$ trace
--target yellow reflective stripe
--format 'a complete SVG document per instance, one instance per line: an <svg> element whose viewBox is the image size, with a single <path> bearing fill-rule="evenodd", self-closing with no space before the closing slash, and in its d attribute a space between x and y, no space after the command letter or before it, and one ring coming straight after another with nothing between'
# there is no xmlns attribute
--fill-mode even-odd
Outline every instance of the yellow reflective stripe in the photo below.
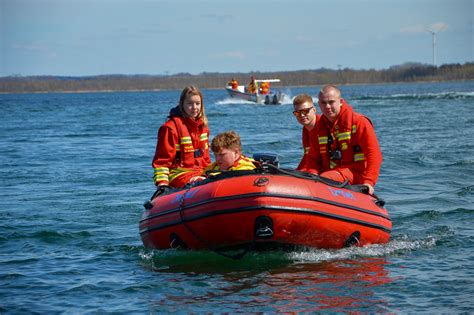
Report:
<svg viewBox="0 0 474 315"><path fill-rule="evenodd" d="M154 168L154 174L153 176L154 182L161 181L168 181L169 169L166 167L160 167L158 168Z"/></svg>
<svg viewBox="0 0 474 315"><path fill-rule="evenodd" d="M327 144L328 140L328 137L326 136L321 136L323 137L318 137L319 144Z"/></svg>
<svg viewBox="0 0 474 315"><path fill-rule="evenodd" d="M308 154L310 150L310 147L304 147L304 154Z"/></svg>
<svg viewBox="0 0 474 315"><path fill-rule="evenodd" d="M154 182L168 181L168 178L170 178L166 175L154 175L153 178Z"/></svg>
<svg viewBox="0 0 474 315"><path fill-rule="evenodd" d="M175 144L175 149L176 151L180 151L180 144L176 143L178 144Z"/></svg>
<svg viewBox="0 0 474 315"><path fill-rule="evenodd" d="M170 182L177 178L178 177L192 170L180 168L176 168L171 170L170 171L169 180Z"/></svg>
<svg viewBox="0 0 474 315"><path fill-rule="evenodd" d="M357 153L355 154L354 155L354 161L362 161L366 158L364 158L364 153Z"/></svg>
<svg viewBox="0 0 474 315"><path fill-rule="evenodd" d="M237 166L229 168L231 169L229 170L251 170L255 169L256 166L253 163L254 160L250 158L243 156L241 160L239 162Z"/></svg>
<svg viewBox="0 0 474 315"><path fill-rule="evenodd" d="M350 140L351 138L351 133L349 132L341 132L343 133L339 133L337 137L339 138L337 139L341 141L344 140Z"/></svg>
<svg viewBox="0 0 474 315"><path fill-rule="evenodd" d="M331 161L330 160L329 166L331 169L337 166L337 164L335 162Z"/></svg>
<svg viewBox="0 0 474 315"><path fill-rule="evenodd" d="M356 125L353 125L352 128L352 133L356 133Z"/></svg>
<svg viewBox="0 0 474 315"><path fill-rule="evenodd" d="M200 141L204 141L208 140L208 134L206 133L204 133L200 135Z"/></svg>
<svg viewBox="0 0 474 315"><path fill-rule="evenodd" d="M181 144L192 144L192 140L190 136L186 136L188 137L182 137L181 140Z"/></svg>
<svg viewBox="0 0 474 315"><path fill-rule="evenodd" d="M154 168L154 171L155 173L160 172L164 173L169 174L169 168L165 167L156 167L158 168Z"/></svg>
<svg viewBox="0 0 474 315"><path fill-rule="evenodd" d="M210 164L205 168L205 173L206 171L208 175L217 175L221 173L219 170L219 168L216 162L214 162Z"/></svg>

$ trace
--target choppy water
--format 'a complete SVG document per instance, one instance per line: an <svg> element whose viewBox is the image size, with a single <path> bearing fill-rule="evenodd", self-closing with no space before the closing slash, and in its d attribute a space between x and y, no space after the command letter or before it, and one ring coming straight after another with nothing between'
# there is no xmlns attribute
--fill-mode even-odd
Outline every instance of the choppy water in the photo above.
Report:
<svg viewBox="0 0 474 315"><path fill-rule="evenodd" d="M237 262L210 252L149 251L142 246L138 230L143 203L153 192L151 161L155 146L156 132L171 106L177 103L180 91L144 93L109 93L0 95L0 313L40 313L63 312L83 313L242 312L344 312L447 313L474 312L474 279L474 82L463 83L363 85L342 87L343 95L356 109L372 118L384 155L384 161L376 192L385 199L393 221L392 239L388 245L328 251L250 253ZM317 87L284 89L289 97L286 105L266 106L228 100L224 90L204 90L205 100L212 135L231 128L241 133L245 153L277 152L284 167L295 167L300 158L300 127L292 116L291 98L302 91L316 96Z"/></svg>

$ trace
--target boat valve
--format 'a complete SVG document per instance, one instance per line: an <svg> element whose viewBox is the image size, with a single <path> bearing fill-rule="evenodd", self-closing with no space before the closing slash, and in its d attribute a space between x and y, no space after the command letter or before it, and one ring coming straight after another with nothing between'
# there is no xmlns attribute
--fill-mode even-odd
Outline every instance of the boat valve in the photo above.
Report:
<svg viewBox="0 0 474 315"><path fill-rule="evenodd" d="M260 238L270 238L274 235L273 228L273 222L271 218L267 216L260 216L255 219L255 237Z"/></svg>

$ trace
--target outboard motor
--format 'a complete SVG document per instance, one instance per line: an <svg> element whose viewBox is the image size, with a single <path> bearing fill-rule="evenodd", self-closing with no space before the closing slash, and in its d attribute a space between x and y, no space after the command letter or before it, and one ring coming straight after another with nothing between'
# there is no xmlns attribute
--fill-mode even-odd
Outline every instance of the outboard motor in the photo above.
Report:
<svg viewBox="0 0 474 315"><path fill-rule="evenodd" d="M253 155L253 159L263 164L270 164L274 166L279 167L279 160L277 155L272 153L256 153Z"/></svg>

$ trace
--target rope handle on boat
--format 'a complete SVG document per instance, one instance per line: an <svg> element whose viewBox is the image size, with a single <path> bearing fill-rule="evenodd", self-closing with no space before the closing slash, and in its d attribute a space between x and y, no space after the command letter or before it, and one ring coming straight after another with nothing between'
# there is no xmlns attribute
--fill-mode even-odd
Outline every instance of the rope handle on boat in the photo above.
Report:
<svg viewBox="0 0 474 315"><path fill-rule="evenodd" d="M347 179L341 183L336 182L330 179L327 179L318 175L307 173L309 175L298 174L291 171L287 171L270 164L264 163L267 170L270 168L277 172L287 175L292 176L303 179L312 179L318 182L337 188L344 188L359 192L366 194L370 194L369 193L368 187L364 185L349 185L349 181ZM375 193L370 195L376 199L374 201L377 206L382 207L385 205L385 201L377 196Z"/></svg>
<svg viewBox="0 0 474 315"><path fill-rule="evenodd" d="M152 209L154 205L153 202L154 199L163 194L168 194L173 188L167 185L159 185L156 190L148 201L146 201L143 205L146 210L148 210Z"/></svg>
<svg viewBox="0 0 474 315"><path fill-rule="evenodd" d="M349 181L347 179L343 182L342 183L338 183L329 179L325 179L325 178L318 175L307 173L309 175L298 174L291 171L287 171L278 167L274 166L275 165L265 163L265 165L261 167L265 170L266 169L262 167L266 167L268 169L272 169L273 171L298 178L305 179L311 179L317 182L320 182L329 186L330 186L338 188L344 188L348 185Z"/></svg>

